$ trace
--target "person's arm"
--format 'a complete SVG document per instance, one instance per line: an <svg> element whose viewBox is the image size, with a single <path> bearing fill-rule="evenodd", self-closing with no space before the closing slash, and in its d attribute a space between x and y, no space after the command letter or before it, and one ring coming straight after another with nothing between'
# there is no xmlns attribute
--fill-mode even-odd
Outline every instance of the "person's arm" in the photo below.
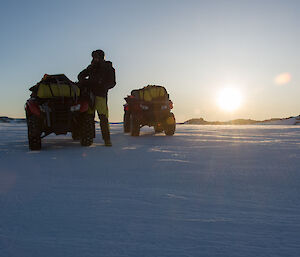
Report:
<svg viewBox="0 0 300 257"><path fill-rule="evenodd" d="M89 76L90 72L89 73L90 69L90 66L88 66L88 67L80 72L77 77L79 82L80 81L81 81L85 79Z"/></svg>
<svg viewBox="0 0 300 257"><path fill-rule="evenodd" d="M107 62L107 70L106 74L105 85L104 85L106 89L110 89L114 87L116 85L115 70L113 67L111 62Z"/></svg>

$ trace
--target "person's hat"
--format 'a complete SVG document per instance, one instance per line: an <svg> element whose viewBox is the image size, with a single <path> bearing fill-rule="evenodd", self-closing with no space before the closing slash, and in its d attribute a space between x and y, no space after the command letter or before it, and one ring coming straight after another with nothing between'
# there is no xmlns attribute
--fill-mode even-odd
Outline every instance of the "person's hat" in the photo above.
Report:
<svg viewBox="0 0 300 257"><path fill-rule="evenodd" d="M105 55L104 51L99 49L92 52L92 57L95 58L104 59Z"/></svg>

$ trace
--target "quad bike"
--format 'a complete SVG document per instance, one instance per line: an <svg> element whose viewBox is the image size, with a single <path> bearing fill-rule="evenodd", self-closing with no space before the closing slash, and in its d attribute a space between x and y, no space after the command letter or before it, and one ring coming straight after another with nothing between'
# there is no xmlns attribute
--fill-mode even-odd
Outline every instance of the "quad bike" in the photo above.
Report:
<svg viewBox="0 0 300 257"><path fill-rule="evenodd" d="M25 105L26 118L28 129L28 140L30 150L41 150L41 139L52 133L57 135L71 133L74 140L79 140L82 146L90 146L93 142L93 138L95 138L95 131L94 114L89 113L89 101L86 96L81 96L79 87L71 81L63 74L56 75L45 75L42 80L30 89L32 92L31 96L27 101Z"/></svg>
<svg viewBox="0 0 300 257"><path fill-rule="evenodd" d="M164 131L166 135L171 136L175 134L176 124L175 117L171 110L173 108L173 104L171 100L169 100L169 96L165 88L161 86L149 85L149 86L136 90L132 90L130 95L125 98L126 104L124 104L124 112L123 123L124 133L129 133L133 136L139 136L140 132L140 129L144 126L154 127L155 133L159 133Z"/></svg>

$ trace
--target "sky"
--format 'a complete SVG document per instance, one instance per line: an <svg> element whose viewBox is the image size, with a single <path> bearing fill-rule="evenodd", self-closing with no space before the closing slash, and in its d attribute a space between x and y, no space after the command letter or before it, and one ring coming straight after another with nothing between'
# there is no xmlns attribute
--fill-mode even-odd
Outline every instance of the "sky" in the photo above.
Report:
<svg viewBox="0 0 300 257"><path fill-rule="evenodd" d="M1 47L0 55L0 116L25 117L24 105L30 94L28 88L38 82L45 73L50 74L64 73L73 81L77 81L77 74L90 64L92 50L103 49L106 54L106 59L112 61L116 71L117 84L109 93L110 121L122 121L124 98L133 89L142 87L149 84L158 84L166 87L174 104L174 111L177 121L181 122L191 118L203 118L210 121L217 120L221 121L239 118L262 120L272 118L295 116L300 114L300 77L299 73L300 63L300 18L300 1L294 0L238 0L181 1L177 0L125 1L73 1L64 0L58 1L16 1L12 0L1 3L0 16ZM218 95L224 88L233 88L238 91L241 97L241 104L235 111L229 111L221 108L218 104Z"/></svg>

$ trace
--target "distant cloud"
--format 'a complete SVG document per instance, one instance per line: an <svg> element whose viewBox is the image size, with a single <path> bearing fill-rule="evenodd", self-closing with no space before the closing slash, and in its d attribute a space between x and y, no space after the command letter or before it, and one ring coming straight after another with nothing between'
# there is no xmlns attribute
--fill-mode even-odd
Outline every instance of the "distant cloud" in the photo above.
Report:
<svg viewBox="0 0 300 257"><path fill-rule="evenodd" d="M275 77L274 82L278 85L284 85L290 82L291 80L291 74L287 72L283 73L282 73L278 75Z"/></svg>

